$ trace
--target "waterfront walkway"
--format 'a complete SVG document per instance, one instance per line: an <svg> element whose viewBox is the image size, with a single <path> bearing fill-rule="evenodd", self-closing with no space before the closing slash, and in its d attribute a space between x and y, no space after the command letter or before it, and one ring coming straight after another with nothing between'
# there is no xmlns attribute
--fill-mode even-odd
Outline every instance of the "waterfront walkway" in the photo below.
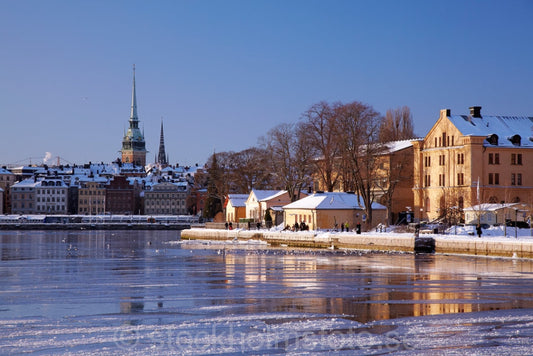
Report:
<svg viewBox="0 0 533 356"><path fill-rule="evenodd" d="M274 246L343 249L354 249L378 251L416 252L431 252L445 254L460 254L482 256L506 257L515 258L533 258L533 238L495 237L486 237L431 234L426 234L416 238L412 233L369 233L357 234L353 232L324 232L308 231L304 232L253 230L225 230L194 228L181 231L182 240L192 239L201 240L255 240L264 241Z"/></svg>

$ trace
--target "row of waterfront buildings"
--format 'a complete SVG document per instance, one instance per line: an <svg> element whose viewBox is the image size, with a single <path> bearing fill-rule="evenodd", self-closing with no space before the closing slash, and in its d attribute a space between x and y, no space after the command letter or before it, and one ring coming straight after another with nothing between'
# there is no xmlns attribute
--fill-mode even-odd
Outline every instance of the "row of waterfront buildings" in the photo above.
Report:
<svg viewBox="0 0 533 356"><path fill-rule="evenodd" d="M442 109L438 119L425 137L406 141L388 143L386 148L376 158L378 168L372 178L377 182L372 185L377 204L373 224L386 223L445 220L450 223L473 223L500 224L531 221L533 201L533 117L482 115L480 106L473 106L467 115L453 115L449 109ZM285 223L305 222L318 223L322 214L322 224L334 225L346 220L354 224L364 222L361 199L354 200L351 196L331 195L318 193L313 201L307 199L305 204L288 203L283 207ZM253 194L241 196L235 195L227 203L226 220L236 221L235 216L250 218L256 218L258 214L250 207ZM334 190L340 192L345 191L343 176L338 172L338 183ZM314 183L315 191L325 191L324 183L315 176ZM339 210L339 203L341 199L353 202ZM268 196L261 199L264 205L272 199ZM330 206L324 203L325 195L330 200ZM389 211L383 214L384 204ZM342 210L351 210L346 216ZM388 190L393 183L394 190ZM392 191L391 197L386 194Z"/></svg>
<svg viewBox="0 0 533 356"><path fill-rule="evenodd" d="M481 107L472 107L468 115L452 115L450 110L441 110L439 119L424 138L388 143L388 149L378 157L383 172L392 172L401 165L401 174L391 176L395 182L387 181L386 174L377 173L375 178L384 180L376 192L377 212L372 223L394 223L408 217L413 221L425 220L430 221L445 217L457 222L465 220L465 211L484 204L494 210L501 206L501 212L495 216L491 223L503 223L509 220L527 220L531 215L530 208L533 204L533 117L481 116ZM148 167L131 162L118 161L111 164L90 164L79 166L1 168L0 173L0 213L25 214L160 214L174 215L197 214L202 211L204 190L194 190L194 176L201 168L163 165L159 163ZM237 222L243 218L264 222L264 214L270 208L274 222L318 224L317 208L310 204L293 204L291 208L298 207L298 211L287 212L286 206L291 203L284 191L253 191L243 194L229 194L224 205L226 222ZM345 220L353 224L365 222L361 199L348 196L329 196L330 204L346 202L330 209L327 225L339 224ZM383 212L385 187L394 182L395 187L387 212ZM322 182L315 176L314 185L316 192L321 190ZM341 179L335 190L344 191Z"/></svg>
<svg viewBox="0 0 533 356"><path fill-rule="evenodd" d="M111 163L113 164L89 164L82 166L66 166L49 168L44 166L36 167L27 166L10 169L0 168L0 213L23 214L76 214L83 215L116 214L188 215L196 213L198 208L196 201L191 201L191 192L197 167L166 167L161 169L153 168L146 172L144 167L136 167L131 164Z"/></svg>
<svg viewBox="0 0 533 356"><path fill-rule="evenodd" d="M386 207L387 213L375 217L373 223L395 223L407 216L415 220L431 221L444 218L464 222L464 209L483 204L501 205L504 212L506 204L533 205L533 117L482 115L480 106L473 106L467 115L453 115L449 109L442 109L435 124L423 138L389 143L376 159L379 163L372 177L375 201ZM205 190L193 188L198 167L169 166L164 144L163 122L161 122L160 146L154 165L146 166L146 147L143 133L139 128L134 67L129 127L122 140L121 158L111 164L90 164L79 166L0 168L0 213L25 214L166 214L170 215L197 214L202 211ZM225 221L237 222L242 217L262 221L265 213L254 203L257 208L247 208L244 215L226 210ZM299 212L285 214L285 220L308 223L313 217L311 206L302 205ZM351 178L341 174L338 164L336 192L346 191ZM359 211L362 203L359 197L356 201L358 208L345 206L353 223L363 218ZM276 190L266 193L279 199L268 207L279 217L280 208L288 202L279 198ZM325 184L317 177L312 177L314 192L323 191ZM501 212L498 223L509 221L511 213ZM523 219L532 214L524 208L520 211ZM227 196L225 207L235 206ZM251 192L245 192L246 199L256 196ZM243 195L238 200L234 194L235 202L242 201ZM345 201L354 201L350 195Z"/></svg>

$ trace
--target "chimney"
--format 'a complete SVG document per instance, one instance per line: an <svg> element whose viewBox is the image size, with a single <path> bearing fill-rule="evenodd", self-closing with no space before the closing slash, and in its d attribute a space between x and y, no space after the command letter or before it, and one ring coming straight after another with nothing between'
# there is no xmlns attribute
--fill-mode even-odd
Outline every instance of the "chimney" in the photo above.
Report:
<svg viewBox="0 0 533 356"><path fill-rule="evenodd" d="M473 106L469 108L470 110L470 116L473 118L481 118L481 106Z"/></svg>
<svg viewBox="0 0 533 356"><path fill-rule="evenodd" d="M451 115L451 110L449 109L441 109L440 112L440 117L450 117Z"/></svg>

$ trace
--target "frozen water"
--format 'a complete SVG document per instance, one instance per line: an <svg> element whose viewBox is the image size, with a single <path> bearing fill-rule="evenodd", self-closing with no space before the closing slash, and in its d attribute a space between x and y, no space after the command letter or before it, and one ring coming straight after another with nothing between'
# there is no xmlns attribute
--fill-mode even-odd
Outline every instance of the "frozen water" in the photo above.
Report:
<svg viewBox="0 0 533 356"><path fill-rule="evenodd" d="M326 251L274 248L257 241L249 242L179 241L179 233L172 231L24 231L0 231L0 354L50 354L153 355L182 354L186 355L327 354L351 355L416 354L456 354L460 355L511 354L529 355L533 346L533 261L457 256L419 255L392 253L365 253L353 251Z"/></svg>

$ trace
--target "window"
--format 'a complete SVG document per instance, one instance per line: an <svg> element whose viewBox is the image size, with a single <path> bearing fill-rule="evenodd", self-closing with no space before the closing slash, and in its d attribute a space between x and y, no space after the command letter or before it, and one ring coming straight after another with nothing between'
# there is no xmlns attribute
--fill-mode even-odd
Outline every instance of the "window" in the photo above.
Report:
<svg viewBox="0 0 533 356"><path fill-rule="evenodd" d="M457 185L464 185L464 173L458 173L457 176Z"/></svg>
<svg viewBox="0 0 533 356"><path fill-rule="evenodd" d="M520 173L517 174L513 173L511 175L511 185L522 185L522 174Z"/></svg>
<svg viewBox="0 0 533 356"><path fill-rule="evenodd" d="M493 165L494 164L493 153L489 153L488 159L488 163L489 165Z"/></svg>
<svg viewBox="0 0 533 356"><path fill-rule="evenodd" d="M457 156L457 164L464 164L464 153L458 153Z"/></svg>
<svg viewBox="0 0 533 356"><path fill-rule="evenodd" d="M424 185L425 187L429 187L431 184L431 182L430 175L425 175L424 180Z"/></svg>
<svg viewBox="0 0 533 356"><path fill-rule="evenodd" d="M425 158L425 162L424 163L425 167L430 167L431 165L431 158L430 156L426 156Z"/></svg>
<svg viewBox="0 0 533 356"><path fill-rule="evenodd" d="M439 174L439 186L445 186L445 175L443 174Z"/></svg>
<svg viewBox="0 0 533 356"><path fill-rule="evenodd" d="M488 181L489 180L488 184L491 185L499 185L499 173L489 173Z"/></svg>
<svg viewBox="0 0 533 356"><path fill-rule="evenodd" d="M511 164L514 165L522 165L522 154L511 154Z"/></svg>

